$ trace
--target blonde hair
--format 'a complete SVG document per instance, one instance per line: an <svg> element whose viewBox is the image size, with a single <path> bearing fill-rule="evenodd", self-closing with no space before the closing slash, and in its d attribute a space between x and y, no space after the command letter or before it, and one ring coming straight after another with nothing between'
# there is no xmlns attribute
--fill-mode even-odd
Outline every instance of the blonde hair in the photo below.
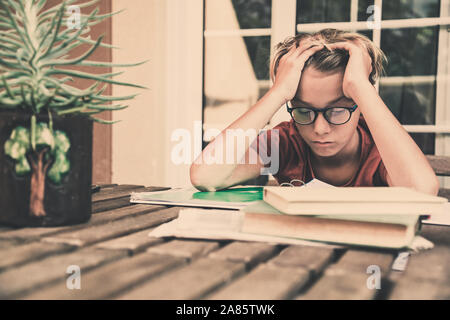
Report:
<svg viewBox="0 0 450 320"><path fill-rule="evenodd" d="M275 46L275 54L272 60L270 71L271 80L274 81L280 60L294 45L298 47L301 41L311 38L325 44L329 44L339 42L346 42L348 41L357 42L365 47L369 54L372 60L372 71L369 76L369 80L373 85L379 77L384 73L383 62L387 60L385 55L382 50L375 45L369 38L361 34L334 29L324 29L315 33L300 33L293 37L290 37ZM304 68L310 65L314 66L318 70L324 72L329 72L341 68L345 68L348 62L349 56L348 52L344 50L336 50L330 51L326 47L316 53L306 61Z"/></svg>

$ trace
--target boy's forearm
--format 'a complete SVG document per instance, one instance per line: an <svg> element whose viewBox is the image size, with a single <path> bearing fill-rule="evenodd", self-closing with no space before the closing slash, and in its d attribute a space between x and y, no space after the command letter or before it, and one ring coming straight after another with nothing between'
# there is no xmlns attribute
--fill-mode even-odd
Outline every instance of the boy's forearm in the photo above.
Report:
<svg viewBox="0 0 450 320"><path fill-rule="evenodd" d="M439 188L439 183L435 174L424 154L384 103L372 85L369 82L352 87L352 97L357 104L363 114L378 150L389 175L393 186L401 186L410 187L420 191L436 195Z"/></svg>
<svg viewBox="0 0 450 320"><path fill-rule="evenodd" d="M240 130L245 133L248 130L254 130L255 136L269 122L275 112L279 109L283 102L283 98L274 91L270 91L260 99L260 100L245 113L230 125L204 149L202 153L194 162L191 166L190 174L191 176L191 181L195 186L206 190L210 190L227 187L229 179L238 165L240 160L245 154L252 142L246 138L245 148L238 150L237 146L234 142L234 139L227 139L227 131L234 130ZM216 152L220 152L224 160L231 153L231 157L236 160L232 163L208 163L208 159L215 156ZM227 144L228 140L232 140L232 147Z"/></svg>

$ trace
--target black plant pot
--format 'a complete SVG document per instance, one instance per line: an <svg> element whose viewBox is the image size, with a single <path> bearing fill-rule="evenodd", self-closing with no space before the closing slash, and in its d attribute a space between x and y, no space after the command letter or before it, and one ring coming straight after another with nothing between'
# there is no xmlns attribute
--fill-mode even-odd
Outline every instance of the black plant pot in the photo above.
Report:
<svg viewBox="0 0 450 320"><path fill-rule="evenodd" d="M5 143L10 137L12 130L19 126L30 129L30 115L18 112L0 111L0 225L19 227L44 227L70 225L86 222L90 219L91 213L92 139L92 121L82 116L53 117L53 129L64 131L70 141L70 147L66 154L67 159L70 163L70 169L63 177L60 184L56 184L49 179L47 175L42 177L40 185L44 187L43 198L40 202L41 214L37 216L30 207L30 203L36 204L35 191L32 191L32 177L36 180L32 173L20 176L15 172L16 161L5 154ZM48 115L38 115L36 121L48 123ZM50 168L53 161L50 157L47 163Z"/></svg>

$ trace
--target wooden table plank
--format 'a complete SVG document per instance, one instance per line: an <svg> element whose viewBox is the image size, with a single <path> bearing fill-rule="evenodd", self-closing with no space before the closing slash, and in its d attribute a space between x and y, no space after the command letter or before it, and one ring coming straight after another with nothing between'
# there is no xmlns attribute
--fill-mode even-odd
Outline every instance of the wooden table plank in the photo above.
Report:
<svg viewBox="0 0 450 320"><path fill-rule="evenodd" d="M380 271L381 289L385 289L382 279L388 276L394 257L392 253L387 253L375 251L348 250L338 262L328 267L320 278L305 292L300 294L296 299L310 299L314 300L319 299L323 300L332 299L374 299L380 292L377 288L368 288L367 281L373 274L367 272L369 266L378 266Z"/></svg>
<svg viewBox="0 0 450 320"><path fill-rule="evenodd" d="M118 198L123 197L130 195L133 190L137 190L145 188L145 186L143 185L120 185L109 188L101 188L100 191L92 194L92 203L96 202Z"/></svg>
<svg viewBox="0 0 450 320"><path fill-rule="evenodd" d="M264 264L258 266L248 274L234 281L230 284L217 292L205 297L208 299L231 300L270 300L289 299L302 288L301 287L307 283L310 277L310 272L304 268L282 267L268 264Z"/></svg>
<svg viewBox="0 0 450 320"><path fill-rule="evenodd" d="M423 237L432 242L437 246L446 246L450 251L450 226L428 225L423 225L422 227L421 234Z"/></svg>
<svg viewBox="0 0 450 320"><path fill-rule="evenodd" d="M143 253L136 256L119 260L96 269L82 274L80 290L68 290L64 280L60 281L49 288L38 291L22 298L27 299L41 299L45 300L50 299L110 299L150 279L161 274L172 270L176 267L180 267L186 263L186 259L166 256L155 255L147 253Z"/></svg>
<svg viewBox="0 0 450 320"><path fill-rule="evenodd" d="M446 156L440 156L428 155L426 156L429 161L429 162L436 174L437 175L446 176L450 176L450 157Z"/></svg>
<svg viewBox="0 0 450 320"><path fill-rule="evenodd" d="M279 246L265 243L255 242L248 242L236 241L229 244L224 247L209 254L209 258L213 259L226 260L234 262L241 262L246 265L247 269L251 269L256 265L263 261L265 261L279 252Z"/></svg>
<svg viewBox="0 0 450 320"><path fill-rule="evenodd" d="M24 264L28 262L34 262L49 256L52 255L64 253L74 250L77 247L61 244L55 244L35 242L34 243L26 244L18 246L10 247L9 248L0 250L0 256L2 257L0 260L0 272L10 268L19 266Z"/></svg>
<svg viewBox="0 0 450 320"><path fill-rule="evenodd" d="M436 246L435 248L417 253L410 256L406 270L402 273L394 273L389 277L393 284L393 289L388 298L396 300L399 299L450 299L450 270L448 266L450 265L450 250L445 246Z"/></svg>
<svg viewBox="0 0 450 320"><path fill-rule="evenodd" d="M165 299L169 300L176 299L199 299L215 289L237 277L245 272L245 264L223 260L202 258L187 266L165 274L142 285L137 287L129 292L117 297L119 299Z"/></svg>
<svg viewBox="0 0 450 320"><path fill-rule="evenodd" d="M177 217L179 209L175 207L156 211L137 216L118 220L105 224L91 226L86 228L63 233L43 238L42 241L54 243L63 243L80 246L84 246L111 239L122 236L154 226L167 222Z"/></svg>
<svg viewBox="0 0 450 320"><path fill-rule="evenodd" d="M92 212L93 214L99 212L113 209L129 205L130 196L132 192L147 192L167 190L171 188L159 187L139 187L137 188L130 188L123 190L114 190L108 193L104 194L101 193L93 195Z"/></svg>
<svg viewBox="0 0 450 320"><path fill-rule="evenodd" d="M102 212L110 210L118 209L118 208L130 206L130 197L128 196L129 197L124 197L116 199L107 200L98 202L92 204L91 209L92 215L94 216L100 212Z"/></svg>
<svg viewBox="0 0 450 320"><path fill-rule="evenodd" d="M190 240L180 239L182 240L175 240L151 247L147 251L154 254L165 255L185 258L191 261L199 257L206 255L219 247L219 243L214 241Z"/></svg>
<svg viewBox="0 0 450 320"><path fill-rule="evenodd" d="M164 238L149 237L148 234L154 228L150 228L121 237L117 238L107 241L96 244L96 247L112 250L123 250L127 251L129 255L134 255L138 253L142 252L149 247L164 242Z"/></svg>
<svg viewBox="0 0 450 320"><path fill-rule="evenodd" d="M286 248L278 255L263 265L258 266L255 270L246 275L214 294L207 298L214 299L286 299L290 298L295 294L312 278L320 274L325 267L332 261L335 256L335 251L330 248L302 246L298 245L293 245Z"/></svg>
<svg viewBox="0 0 450 320"><path fill-rule="evenodd" d="M36 263L28 264L0 273L0 299L17 299L20 295L24 295L43 288L59 280L65 280L69 276L66 272L67 268L72 265L76 265L80 267L81 271L81 276L86 272L109 262L122 258L126 256L125 252L104 250L89 248L78 250L72 253L64 254L50 257Z"/></svg>
<svg viewBox="0 0 450 320"><path fill-rule="evenodd" d="M294 245L283 250L280 255L268 262L270 265L282 267L287 267L302 268L310 272L312 277L319 275L327 265L331 263L336 256L336 252L331 248Z"/></svg>
<svg viewBox="0 0 450 320"><path fill-rule="evenodd" d="M0 233L0 239L13 240L21 243L26 242L37 241L47 236L51 236L65 232L88 228L96 225L108 223L125 218L147 213L165 208L164 206L137 205L130 206L108 211L105 211L92 216L90 220L87 223L69 226L46 228L26 228L16 229Z"/></svg>

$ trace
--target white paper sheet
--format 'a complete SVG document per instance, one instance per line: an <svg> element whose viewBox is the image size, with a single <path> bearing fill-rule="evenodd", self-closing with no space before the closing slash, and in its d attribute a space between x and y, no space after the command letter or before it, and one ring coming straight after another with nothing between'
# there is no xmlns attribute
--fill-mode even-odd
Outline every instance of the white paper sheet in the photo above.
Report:
<svg viewBox="0 0 450 320"><path fill-rule="evenodd" d="M168 237L191 238L222 240L230 240L251 241L264 242L278 244L292 244L314 246L337 248L342 248L342 246L334 245L318 242L281 237L260 235L244 233L240 232L243 220L243 213L238 211L222 210L192 209L181 209L179 213L179 218L164 224L156 228L148 234L152 237Z"/></svg>
<svg viewBox="0 0 450 320"><path fill-rule="evenodd" d="M450 203L446 203L445 205L444 203L444 213L439 215L432 215L429 219L425 220L422 221L423 224L441 225L446 226L450 226Z"/></svg>

